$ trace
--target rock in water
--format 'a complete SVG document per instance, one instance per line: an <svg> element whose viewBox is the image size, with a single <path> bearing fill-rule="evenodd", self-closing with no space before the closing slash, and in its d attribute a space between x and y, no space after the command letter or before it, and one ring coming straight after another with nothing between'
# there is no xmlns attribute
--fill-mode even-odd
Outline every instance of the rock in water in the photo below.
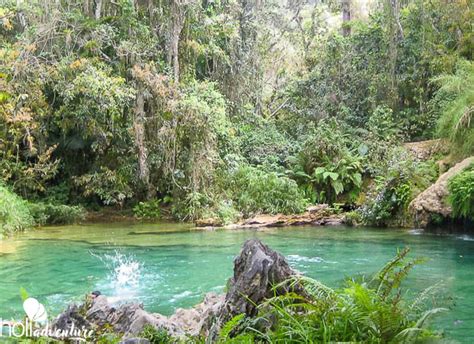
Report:
<svg viewBox="0 0 474 344"><path fill-rule="evenodd" d="M275 293L282 294L288 292L290 288L289 284L282 284L293 276L296 276L296 272L289 266L285 258L279 252L274 251L257 239L251 239L246 241L239 255L234 262L234 274L229 283L229 289L226 295L224 303L219 312L219 319L224 322L236 315L244 313L250 316L256 315L257 309L256 305L260 304L264 299L272 297ZM273 288L281 283L281 287L274 291Z"/></svg>
<svg viewBox="0 0 474 344"><path fill-rule="evenodd" d="M447 197L449 193L448 188L448 183L449 179L462 172L466 168L474 162L474 157L469 157L460 162L439 177L437 181L427 189L421 193L410 203L409 208L414 215L415 224L422 227L426 227L431 221L432 215L437 214L446 217L450 217L452 210L447 201Z"/></svg>

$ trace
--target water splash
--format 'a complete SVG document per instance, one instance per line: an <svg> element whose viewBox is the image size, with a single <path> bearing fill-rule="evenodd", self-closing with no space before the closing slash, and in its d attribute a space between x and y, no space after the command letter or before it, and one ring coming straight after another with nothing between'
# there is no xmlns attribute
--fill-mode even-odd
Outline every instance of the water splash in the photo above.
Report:
<svg viewBox="0 0 474 344"><path fill-rule="evenodd" d="M90 252L92 256L98 258L108 270L106 283L98 286L101 289L106 289L103 291L109 293L110 297L108 298L110 302L115 302L128 300L136 298L140 285L142 273L144 265L136 259L134 255L124 253L119 250L115 250L110 254L104 254L100 255Z"/></svg>

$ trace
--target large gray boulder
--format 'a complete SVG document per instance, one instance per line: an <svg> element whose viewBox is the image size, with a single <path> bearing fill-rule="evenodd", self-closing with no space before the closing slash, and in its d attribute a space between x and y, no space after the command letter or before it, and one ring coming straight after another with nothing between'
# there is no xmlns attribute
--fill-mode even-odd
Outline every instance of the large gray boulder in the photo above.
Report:
<svg viewBox="0 0 474 344"><path fill-rule="evenodd" d="M458 163L440 176L436 182L420 194L410 203L409 208L414 217L414 221L417 226L426 227L431 221L434 215L439 215L445 218L451 217L452 209L447 200L447 197L449 193L448 188L448 180L460 173L469 166L474 163L474 157L469 157Z"/></svg>
<svg viewBox="0 0 474 344"><path fill-rule="evenodd" d="M296 276L296 272L291 268L284 257L279 253L271 249L267 246L257 239L251 239L245 242L240 254L234 261L234 274L229 283L229 289L226 295L224 303L219 312L219 316L222 321L226 321L236 315L244 313L250 316L254 316L257 311L257 305L261 303L264 299L269 298L275 295L287 293L290 289L290 283L283 283L288 281L291 277Z"/></svg>

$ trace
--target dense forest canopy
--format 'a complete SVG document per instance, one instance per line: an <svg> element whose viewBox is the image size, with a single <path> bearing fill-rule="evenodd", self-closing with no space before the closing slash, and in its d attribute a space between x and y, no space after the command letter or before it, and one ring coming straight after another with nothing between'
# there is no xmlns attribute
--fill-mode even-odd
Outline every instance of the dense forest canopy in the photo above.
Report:
<svg viewBox="0 0 474 344"><path fill-rule="evenodd" d="M27 207L38 223L49 223L57 217L71 218L81 212L78 206L94 209L103 206L134 209L142 217L154 217L164 205L177 218L187 220L214 216L224 223L257 213L296 213L315 203L341 204L359 209L355 217L371 224L384 225L404 211L413 197L433 182L440 172L434 161L414 161L402 146L404 142L444 138L452 163L474 153L473 114L474 110L473 19L472 4L466 0L281 1L227 0L70 0L0 1L0 171L2 200L10 196ZM7 217L4 204L0 216ZM20 222L9 230L22 226Z"/></svg>

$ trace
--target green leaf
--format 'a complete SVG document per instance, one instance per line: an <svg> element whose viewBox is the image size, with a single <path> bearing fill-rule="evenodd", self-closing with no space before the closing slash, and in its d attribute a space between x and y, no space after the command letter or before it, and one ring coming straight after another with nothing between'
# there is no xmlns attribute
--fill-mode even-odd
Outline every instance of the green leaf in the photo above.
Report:
<svg viewBox="0 0 474 344"><path fill-rule="evenodd" d="M337 180L332 183L332 185L334 190L336 194L336 195L341 194L344 190L344 186L342 182Z"/></svg>
<svg viewBox="0 0 474 344"><path fill-rule="evenodd" d="M368 152L369 148L367 144L363 143L359 145L358 150L358 151L361 156L365 156Z"/></svg>
<svg viewBox="0 0 474 344"><path fill-rule="evenodd" d="M339 174L334 172L326 172L323 174L323 178L326 179L328 177L329 177L334 181L335 181L339 178Z"/></svg>
<svg viewBox="0 0 474 344"><path fill-rule="evenodd" d="M317 176L315 175L320 175L326 172L326 169L323 167L318 167L314 170L313 175Z"/></svg>
<svg viewBox="0 0 474 344"><path fill-rule="evenodd" d="M356 186L360 186L362 183L362 177L360 173L356 173L351 176L351 178L352 180Z"/></svg>
<svg viewBox="0 0 474 344"><path fill-rule="evenodd" d="M21 287L20 290L20 296L22 300L23 301L24 301L29 298L29 295L25 288Z"/></svg>
<svg viewBox="0 0 474 344"><path fill-rule="evenodd" d="M294 175L297 177L301 177L309 179L311 178L311 176L302 171L297 171L293 173L295 174Z"/></svg>

